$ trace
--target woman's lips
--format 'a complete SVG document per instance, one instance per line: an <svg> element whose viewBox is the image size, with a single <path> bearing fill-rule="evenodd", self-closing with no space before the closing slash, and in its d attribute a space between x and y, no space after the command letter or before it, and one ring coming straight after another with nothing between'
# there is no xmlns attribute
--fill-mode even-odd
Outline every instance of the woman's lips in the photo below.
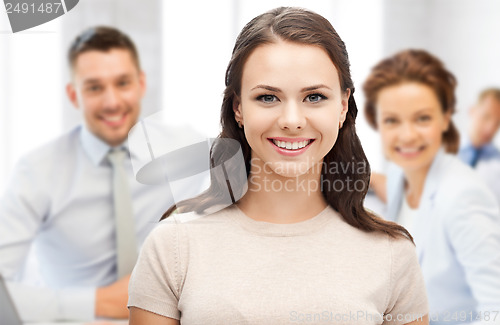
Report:
<svg viewBox="0 0 500 325"><path fill-rule="evenodd" d="M286 156L296 156L301 154L306 151L309 147L314 141L314 139L306 138L289 138L278 137L274 138L268 138L268 139L275 149L279 153Z"/></svg>

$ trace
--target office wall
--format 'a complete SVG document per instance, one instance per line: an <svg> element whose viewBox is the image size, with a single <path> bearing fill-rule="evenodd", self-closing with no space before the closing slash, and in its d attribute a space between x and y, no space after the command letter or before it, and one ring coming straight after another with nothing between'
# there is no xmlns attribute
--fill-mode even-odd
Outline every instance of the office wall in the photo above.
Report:
<svg viewBox="0 0 500 325"><path fill-rule="evenodd" d="M20 33L12 34L5 11L0 10L0 197L6 181L16 161L26 152L39 146L60 133L60 127L62 123L61 112L61 64L62 56L59 50L60 36L58 32L60 25L60 20L54 20L48 23Z"/></svg>

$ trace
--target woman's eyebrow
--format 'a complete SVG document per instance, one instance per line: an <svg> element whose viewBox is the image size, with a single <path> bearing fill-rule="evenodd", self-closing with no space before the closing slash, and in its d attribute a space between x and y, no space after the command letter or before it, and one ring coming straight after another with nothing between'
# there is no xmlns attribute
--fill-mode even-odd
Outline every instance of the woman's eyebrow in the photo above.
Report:
<svg viewBox="0 0 500 325"><path fill-rule="evenodd" d="M259 84L251 89L251 91L252 91L259 88L264 89L275 92L282 92L281 89L267 85L263 85ZM319 85L308 86L310 87L305 87L301 89L301 92L305 92L314 90L322 88L325 88L331 90L331 88L323 84L317 84Z"/></svg>
<svg viewBox="0 0 500 325"><path fill-rule="evenodd" d="M331 90L331 88L323 84L317 84L319 85L315 85L303 88L301 91L301 92L305 92L314 90L322 88L325 88Z"/></svg>
<svg viewBox="0 0 500 325"><path fill-rule="evenodd" d="M275 92L280 92L282 91L278 88L267 85L262 85L260 84L256 86L251 89L251 91L256 90L254 89L259 89L259 88Z"/></svg>
<svg viewBox="0 0 500 325"><path fill-rule="evenodd" d="M413 115L418 115L422 114L431 113L433 109L430 107L425 107L423 108L422 108L415 112Z"/></svg>
<svg viewBox="0 0 500 325"><path fill-rule="evenodd" d="M381 110L379 111L380 115L385 115L383 116L390 115L399 115L397 114L401 111L396 109L394 110L389 110L385 109L387 110Z"/></svg>

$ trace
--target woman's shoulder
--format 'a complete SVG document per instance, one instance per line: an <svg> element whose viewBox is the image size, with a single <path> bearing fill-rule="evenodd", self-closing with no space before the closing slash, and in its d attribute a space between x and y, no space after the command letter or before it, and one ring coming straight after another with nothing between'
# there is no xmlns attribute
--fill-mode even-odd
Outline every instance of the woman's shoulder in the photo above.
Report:
<svg viewBox="0 0 500 325"><path fill-rule="evenodd" d="M471 183L480 184L479 179L476 172L469 166L462 162L459 158L454 155L447 153L445 153L441 162L439 170L439 173L442 173L446 178L451 179L456 179L465 180Z"/></svg>
<svg viewBox="0 0 500 325"><path fill-rule="evenodd" d="M362 230L345 223L341 230L343 233L343 246L347 246L347 250L352 259L360 259L360 263L367 265L371 268L377 270L381 277L386 276L388 280L388 287L391 297L395 294L393 292L398 285L398 282L406 276L416 279L420 278L416 248L413 242L407 237L403 235L394 237L387 233L382 231L372 231L370 232ZM421 298L419 293L419 300Z"/></svg>
<svg viewBox="0 0 500 325"><path fill-rule="evenodd" d="M141 254L156 258L162 256L162 260L165 264L181 262L180 269L185 268L184 262L189 259L189 252L193 243L193 239L196 242L203 242L210 241L217 237L220 233L227 232L227 214L231 212L222 210L209 214L200 214L195 212L177 213L173 213L158 223L147 237L141 249ZM166 247L170 253L172 254L164 254ZM184 273L181 269L180 274Z"/></svg>
<svg viewBox="0 0 500 325"><path fill-rule="evenodd" d="M229 206L227 207L217 207L208 212L200 213L193 211L182 213L174 212L166 218L159 222L157 226L153 230L150 235L152 237L158 237L163 238L164 236L177 235L181 232L187 229L197 229L195 228L211 229L207 226L227 225L228 218L236 212L233 206ZM198 226L204 226L202 227L196 227Z"/></svg>
<svg viewBox="0 0 500 325"><path fill-rule="evenodd" d="M406 260L411 259L416 259L416 247L414 243L408 238L403 236L399 237L393 237L389 236L388 241L391 248L391 252L393 259L397 260L406 259Z"/></svg>
<svg viewBox="0 0 500 325"><path fill-rule="evenodd" d="M445 154L445 156L439 172L444 174L440 186L440 190L449 198L455 198L458 200L463 197L469 197L471 196L481 200L482 199L488 200L490 196L493 201L495 200L491 193L487 185L477 172L464 163L454 155L449 154Z"/></svg>
<svg viewBox="0 0 500 325"><path fill-rule="evenodd" d="M400 236L394 237L383 231L366 231L349 224L345 219L341 217L342 222L334 226L338 227L338 229L346 238L346 240L352 241L355 245L361 249L366 249L367 247L373 252L377 250L388 253L390 249L395 249L396 251L407 250L414 250L414 245L411 240L402 234ZM375 217L383 220L380 216ZM338 213L332 209L334 213Z"/></svg>
<svg viewBox="0 0 500 325"><path fill-rule="evenodd" d="M444 174L439 178L439 183L435 192L429 193L429 198L434 202L433 206L442 217L441 219L448 228L451 225L458 225L457 221L463 221L465 226L473 223L480 224L479 220L483 218L497 218L499 209L497 199L488 186L475 170L464 164L457 157L447 154L440 167L440 171Z"/></svg>

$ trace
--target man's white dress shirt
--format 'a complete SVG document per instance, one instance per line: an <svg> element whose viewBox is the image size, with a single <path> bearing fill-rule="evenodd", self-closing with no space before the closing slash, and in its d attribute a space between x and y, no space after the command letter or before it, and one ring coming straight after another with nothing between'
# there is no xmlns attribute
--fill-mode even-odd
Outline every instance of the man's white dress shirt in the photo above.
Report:
<svg viewBox="0 0 500 325"><path fill-rule="evenodd" d="M95 298L96 287L108 285L117 280L115 230L112 195L112 170L106 155L110 147L91 133L82 125L28 155L18 163L6 188L5 194L0 201L0 272L8 281L8 287L23 319L27 321L64 320L90 320L94 318ZM130 159L125 159L125 167L129 173L129 182L132 194L137 242L140 246L161 216L174 202L168 185L142 185L135 180ZM14 281L25 265L28 252L33 244L39 262L41 275L45 285L41 287L31 286ZM186 192L198 193L198 189L186 188Z"/></svg>
<svg viewBox="0 0 500 325"><path fill-rule="evenodd" d="M491 143L486 145L479 149L474 148L470 142L466 140L458 153L458 157L463 161L468 164L475 153L475 150L478 150L477 155L476 162L473 167L494 193L500 205L500 151Z"/></svg>

